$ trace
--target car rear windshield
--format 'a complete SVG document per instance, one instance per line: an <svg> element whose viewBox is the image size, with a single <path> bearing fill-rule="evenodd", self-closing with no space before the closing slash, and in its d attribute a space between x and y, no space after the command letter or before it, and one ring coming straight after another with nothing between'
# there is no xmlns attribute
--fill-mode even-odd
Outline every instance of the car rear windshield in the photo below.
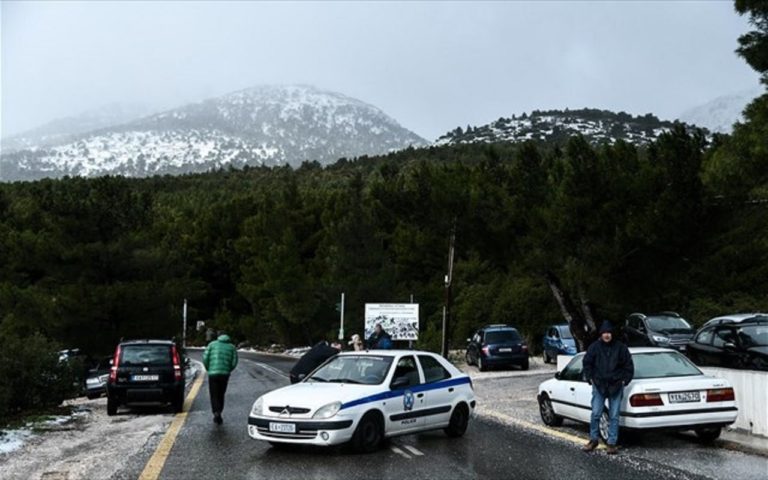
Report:
<svg viewBox="0 0 768 480"><path fill-rule="evenodd" d="M759 325L745 326L737 329L737 335L741 343L745 348L749 348L759 346L768 346L768 324L764 325Z"/></svg>
<svg viewBox="0 0 768 480"><path fill-rule="evenodd" d="M565 326L563 327L559 327L559 331L562 339L571 339L573 338L570 330L569 327Z"/></svg>
<svg viewBox="0 0 768 480"><path fill-rule="evenodd" d="M689 331L693 328L684 319L677 317L659 316L657 317L649 317L647 318L649 328L653 331L659 332L666 331L671 333Z"/></svg>
<svg viewBox="0 0 768 480"><path fill-rule="evenodd" d="M638 354L634 354L632 357L635 369L634 379L658 378L702 375L702 372L684 356L676 352L671 351L669 352L658 352Z"/></svg>
<svg viewBox="0 0 768 480"><path fill-rule="evenodd" d="M125 365L166 364L172 362L172 355L170 346L166 345L122 345L121 350L122 354L120 364Z"/></svg>
<svg viewBox="0 0 768 480"><path fill-rule="evenodd" d="M486 332L485 337L485 343L490 344L504 343L513 342L519 342L521 338L517 331L513 329L507 330L499 330Z"/></svg>
<svg viewBox="0 0 768 480"><path fill-rule="evenodd" d="M392 356L355 355L343 355L334 357L315 371L309 377L309 381L374 385L381 384L387 376L393 360Z"/></svg>

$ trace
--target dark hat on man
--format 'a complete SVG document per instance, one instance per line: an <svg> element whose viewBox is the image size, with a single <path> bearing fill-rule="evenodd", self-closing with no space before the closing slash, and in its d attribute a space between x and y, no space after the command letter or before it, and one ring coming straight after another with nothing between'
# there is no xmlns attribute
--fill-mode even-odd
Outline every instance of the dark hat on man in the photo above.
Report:
<svg viewBox="0 0 768 480"><path fill-rule="evenodd" d="M599 331L600 334L607 333L612 333L613 331L613 326L610 322L606 320L602 324Z"/></svg>

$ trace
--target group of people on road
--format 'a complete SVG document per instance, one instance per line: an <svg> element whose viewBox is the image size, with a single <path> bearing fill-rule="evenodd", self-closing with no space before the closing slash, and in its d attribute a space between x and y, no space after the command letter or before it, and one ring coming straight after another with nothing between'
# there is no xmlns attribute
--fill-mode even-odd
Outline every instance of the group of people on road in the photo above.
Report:
<svg viewBox="0 0 768 480"><path fill-rule="evenodd" d="M620 407L622 400L624 387L632 381L634 374L634 367L631 355L626 345L613 337L613 325L608 321L604 321L599 331L600 338L589 346L583 361L583 377L592 387L590 434L590 441L581 449L587 452L595 450L599 443L599 424L607 402L609 423L608 427L607 454L617 454ZM230 374L236 368L238 361L237 351L228 335L222 333L218 338L210 343L203 354L203 363L208 373L210 399L214 422L219 425L223 422L222 415L224 400ZM335 342L320 341L299 359L290 372L289 376L291 383L297 383L327 360L342 351L342 344ZM371 336L364 343L358 334L352 335L348 344L356 351L367 349L392 349L392 337L377 323Z"/></svg>

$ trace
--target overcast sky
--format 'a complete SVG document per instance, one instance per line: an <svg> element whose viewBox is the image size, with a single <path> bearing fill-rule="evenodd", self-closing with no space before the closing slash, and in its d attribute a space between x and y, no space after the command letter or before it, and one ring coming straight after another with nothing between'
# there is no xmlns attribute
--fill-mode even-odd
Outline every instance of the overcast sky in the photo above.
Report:
<svg viewBox="0 0 768 480"><path fill-rule="evenodd" d="M3 136L23 131L53 119L116 102L168 107L260 84L303 83L337 91L376 105L408 128L431 140L459 125L477 125L534 109L594 107L672 118L688 108L723 95L756 88L759 78L734 51L738 36L749 29L747 19L737 16L730 1L672 2L397 2L273 3L251 2L2 2L0 94Z"/></svg>

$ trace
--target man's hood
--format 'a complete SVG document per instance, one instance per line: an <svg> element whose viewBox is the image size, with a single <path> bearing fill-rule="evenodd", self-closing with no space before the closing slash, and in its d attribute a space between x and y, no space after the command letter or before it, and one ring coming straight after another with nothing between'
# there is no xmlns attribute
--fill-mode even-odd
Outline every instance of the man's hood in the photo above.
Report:
<svg viewBox="0 0 768 480"><path fill-rule="evenodd" d="M230 337L226 334L221 334L217 339L218 341L227 343L231 343L231 341Z"/></svg>

